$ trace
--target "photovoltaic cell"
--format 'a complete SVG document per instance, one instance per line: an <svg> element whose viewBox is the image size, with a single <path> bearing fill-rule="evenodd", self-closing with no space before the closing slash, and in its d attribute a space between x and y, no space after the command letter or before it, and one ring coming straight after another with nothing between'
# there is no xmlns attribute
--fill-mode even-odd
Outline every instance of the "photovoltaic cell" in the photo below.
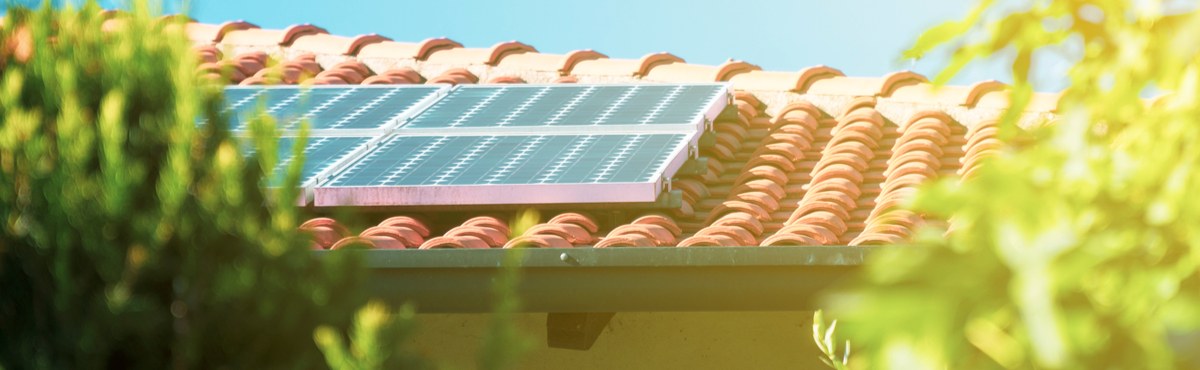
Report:
<svg viewBox="0 0 1200 370"><path fill-rule="evenodd" d="M326 174L339 164L343 164L365 148L371 137L312 137L307 139L303 152L305 160L302 166L300 183L302 186L314 184L320 175ZM292 137L279 138L277 150L277 163L270 174L269 187L277 187L283 184L289 166L296 160L293 150L299 139ZM257 154L255 150L246 139L243 143L243 151L247 156Z"/></svg>
<svg viewBox="0 0 1200 370"><path fill-rule="evenodd" d="M687 136L682 134L635 134L631 135L546 135L524 136L396 136L384 142L322 187L501 185L538 184L584 184L654 182L663 166L675 154Z"/></svg>
<svg viewBox="0 0 1200 370"><path fill-rule="evenodd" d="M247 130L250 118L261 106L265 112L277 120L280 129L289 130L299 129L302 121L307 120L312 130L361 129L383 129L396 124L407 115L412 114L413 108L434 97L444 87L436 86L358 86L318 87L272 86L268 87L236 87L226 88L226 109L231 112L231 127L235 130Z"/></svg>
<svg viewBox="0 0 1200 370"><path fill-rule="evenodd" d="M452 91L416 118L402 127L402 131L406 129L524 127L692 124L700 118L725 89L721 84L696 84L692 85L569 85L535 86L510 85L504 86L462 86Z"/></svg>

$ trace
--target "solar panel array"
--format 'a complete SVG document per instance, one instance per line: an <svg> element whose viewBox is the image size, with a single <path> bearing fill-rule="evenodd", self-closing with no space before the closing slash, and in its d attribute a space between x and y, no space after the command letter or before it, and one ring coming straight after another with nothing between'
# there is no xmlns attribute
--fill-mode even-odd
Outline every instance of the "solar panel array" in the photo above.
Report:
<svg viewBox="0 0 1200 370"><path fill-rule="evenodd" d="M301 122L307 121L314 132L322 130L379 130L392 128L409 118L418 110L436 99L439 92L446 90L445 86L363 86L343 87L331 86L309 87L287 86L265 87L230 87L226 89L226 105L231 114L230 127L236 131L248 130L247 124L252 114L262 108L279 122L278 128L285 130L299 130Z"/></svg>
<svg viewBox="0 0 1200 370"><path fill-rule="evenodd" d="M491 86L470 86L457 88L403 128L407 130L431 128L438 129L518 127L657 125L694 125L710 102L718 98L724 86L713 84L699 85L564 85L541 86L519 85Z"/></svg>
<svg viewBox="0 0 1200 370"><path fill-rule="evenodd" d="M234 87L226 89L226 104L235 131L244 133L252 113L263 107L285 133L279 144L279 163L269 185L281 185L283 171L293 159L294 134L301 122L309 122L311 135L304 149L302 185L317 206L580 203L597 202L653 202L666 186L666 180L680 167L705 126L728 104L728 88L721 84L690 84L682 85L528 85L472 86Z"/></svg>

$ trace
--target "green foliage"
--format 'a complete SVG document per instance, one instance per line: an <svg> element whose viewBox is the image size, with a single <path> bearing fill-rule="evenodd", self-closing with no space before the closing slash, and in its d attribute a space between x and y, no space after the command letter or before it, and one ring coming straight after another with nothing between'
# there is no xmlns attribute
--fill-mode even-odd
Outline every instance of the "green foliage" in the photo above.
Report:
<svg viewBox="0 0 1200 370"><path fill-rule="evenodd" d="M826 328L822 310L816 310L813 316L813 339L823 356L821 359L823 363L832 368L838 370L845 370L850 368L848 367L850 352L850 346L849 341L846 342L843 353L840 357L837 354L837 345L834 340L835 332L837 324L837 320L833 320Z"/></svg>
<svg viewBox="0 0 1200 370"><path fill-rule="evenodd" d="M951 230L921 230L915 248L898 248L875 256L861 286L833 300L859 355L850 364L876 369L954 368L1151 369L1200 366L1183 358L1196 352L1168 338L1200 329L1200 194L1200 83L1200 13L1172 8L1166 1L1053 1L1036 1L1019 6L982 1L966 22L936 27L923 36L909 55L918 56L937 47L950 47L955 57L936 81L946 81L967 63L1002 53L1014 53L1011 109L1003 117L1001 138L1011 138L1033 91L1029 73L1041 52L1065 53L1080 58L1069 72L1070 86L1063 94L1055 122L1028 130L1030 141L999 150L971 180L946 179L920 190L913 206L924 213L950 220ZM1151 104L1138 98L1147 90L1167 93ZM970 32L958 34L966 23Z"/></svg>
<svg viewBox="0 0 1200 370"><path fill-rule="evenodd" d="M133 10L107 21L93 2L78 9L8 9L0 40L0 193L0 365L12 368L310 368L325 363L311 338L314 329L321 325L344 326L365 298L357 288L365 277L362 268L338 254L315 260L294 228L298 223L294 202L300 161L293 162L281 190L266 192L259 186L276 161L273 125L267 117L252 123L257 156L243 158L220 110L220 86L195 76L195 59L179 22L155 19L141 2L134 2Z"/></svg>
<svg viewBox="0 0 1200 370"><path fill-rule="evenodd" d="M330 368L336 370L403 369L416 369L428 367L412 350L401 346L400 340L413 332L413 319L415 311L411 305L403 306L399 312L391 314L383 303L371 302L359 310L355 317L350 336L351 341L348 348L340 334L335 328L328 326L320 326L314 333L314 339L324 354Z"/></svg>

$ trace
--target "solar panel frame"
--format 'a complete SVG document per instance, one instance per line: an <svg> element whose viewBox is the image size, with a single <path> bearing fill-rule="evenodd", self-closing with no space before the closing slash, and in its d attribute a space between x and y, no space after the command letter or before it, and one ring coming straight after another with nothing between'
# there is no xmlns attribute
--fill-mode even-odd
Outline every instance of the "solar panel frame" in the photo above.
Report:
<svg viewBox="0 0 1200 370"><path fill-rule="evenodd" d="M224 110L232 114L231 131L237 136L249 136L249 130L241 127L235 123L239 121L238 110L244 106L257 104L261 93L242 96L244 91L302 90L340 90L347 91L370 90L403 90L410 89L419 90L433 89L427 94L420 98L414 103L374 128L315 128L308 131L310 137L322 137L384 135L389 134L397 128L420 114L450 93L454 86L447 84L430 84L428 85L310 85L306 86L284 85L225 86L226 95L241 96L237 101L228 101ZM296 135L301 130L286 128L295 122L280 122L284 127L280 129L282 135ZM309 114L323 103L318 101L308 103L312 105L296 115L298 116ZM280 120L286 119L290 120L296 117L275 117ZM376 99L383 99L382 95Z"/></svg>
<svg viewBox="0 0 1200 370"><path fill-rule="evenodd" d="M621 133L638 133L643 134L688 132L710 130L716 118L732 101L731 87L729 83L644 83L630 84L530 84L508 85L457 85L439 101L427 108L421 115L398 126L395 131L397 134L414 135L484 132L492 134L523 135L556 134ZM688 118L679 122L647 124L637 123L618 123L595 125L570 124L564 125L544 125L453 127L415 127L415 122L431 112L441 102L462 91L506 88L511 89L576 88L597 87L636 88L677 87L714 87L716 92L703 103L704 109Z"/></svg>
<svg viewBox="0 0 1200 370"><path fill-rule="evenodd" d="M662 164L649 173L650 180L642 182L554 183L520 183L461 185L398 185L336 186L332 184L340 173L333 176L313 189L313 205L320 207L347 206L422 206L477 205L551 204L578 203L648 203L656 201L660 193L670 189L670 178L688 159L696 154L696 138L700 133L672 133L682 136L671 148ZM436 135L441 137L494 136L490 134L476 132L468 134ZM592 135L601 136L643 135L634 133L605 133ZM397 135L390 139L412 137L408 135ZM559 134L543 136L568 136ZM352 166L342 170L349 171Z"/></svg>

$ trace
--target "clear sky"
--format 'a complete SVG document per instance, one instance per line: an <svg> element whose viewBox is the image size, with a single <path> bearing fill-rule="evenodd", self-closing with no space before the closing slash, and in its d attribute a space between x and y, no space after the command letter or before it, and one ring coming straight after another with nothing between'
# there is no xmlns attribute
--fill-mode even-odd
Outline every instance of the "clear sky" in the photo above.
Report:
<svg viewBox="0 0 1200 370"><path fill-rule="evenodd" d="M488 47L500 41L519 40L547 53L563 53L579 49L593 49L614 58L638 58L651 52L668 51L692 63L719 64L731 58L748 61L769 70L795 71L808 66L823 64L837 68L851 76L881 76L893 71L910 69L931 77L943 66L944 58L936 55L918 62L900 60L900 55L923 30L942 21L963 17L974 2L969 0L641 0L550 1L546 0L397 0L393 1L345 0L190 0L188 13L199 22L213 23L241 19L266 28L283 28L296 23L312 23L340 35L377 33L399 41L418 41L432 37L448 37L470 47ZM970 67L951 83L964 85L990 78L1010 82L1003 60ZM178 12L184 0L168 0L167 12ZM108 8L122 0L100 1Z"/></svg>

